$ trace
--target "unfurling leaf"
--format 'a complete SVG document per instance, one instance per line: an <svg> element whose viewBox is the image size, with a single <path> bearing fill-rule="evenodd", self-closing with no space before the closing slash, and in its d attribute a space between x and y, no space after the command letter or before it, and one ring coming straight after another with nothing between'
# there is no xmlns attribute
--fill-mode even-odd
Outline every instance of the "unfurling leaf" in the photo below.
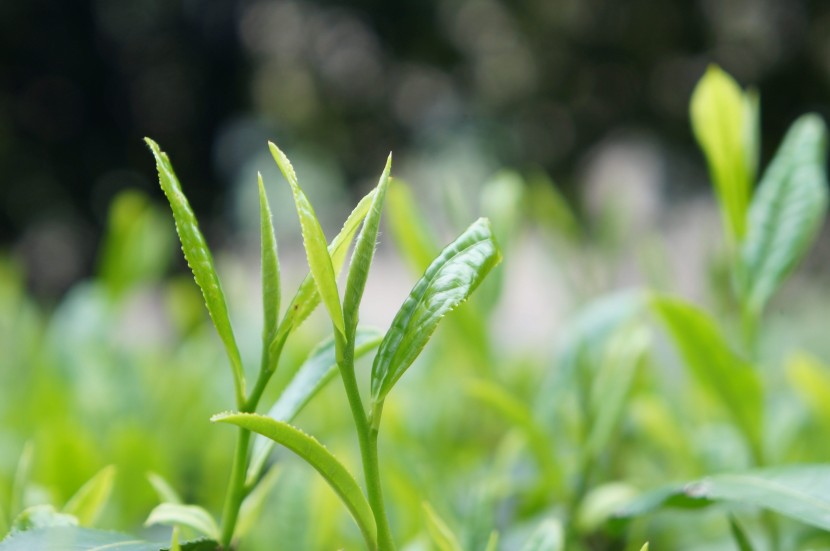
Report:
<svg viewBox="0 0 830 551"><path fill-rule="evenodd" d="M261 268L263 311L264 315L263 338L267 345L275 336L279 319L281 292L280 270L277 251L277 243L275 235L271 212L261 174L258 174L258 183L260 206L261 240Z"/></svg>

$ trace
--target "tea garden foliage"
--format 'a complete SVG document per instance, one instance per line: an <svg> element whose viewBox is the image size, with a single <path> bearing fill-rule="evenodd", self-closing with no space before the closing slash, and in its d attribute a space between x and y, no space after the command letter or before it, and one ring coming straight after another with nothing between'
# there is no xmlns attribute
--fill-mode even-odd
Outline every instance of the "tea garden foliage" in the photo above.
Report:
<svg viewBox="0 0 830 551"><path fill-rule="evenodd" d="M478 219L443 246L405 183L395 180L391 155L376 185L356 206L336 236L329 241L287 156L274 144L268 145L295 202L309 273L293 294L283 281L267 188L278 183L258 180L261 228L261 313L237 304L221 283L224 264L215 260L166 153L148 139L175 224L143 196L127 191L113 204L97 277L77 287L49 314L27 297L21 274L7 261L0 265L2 368L0 487L0 550L47 549L322 549L419 550L830 549L830 445L830 367L806 350L769 353L767 312L782 286L810 249L824 220L827 202L825 121L813 113L795 120L768 166L759 167L759 98L716 67L709 68L692 95L690 112L693 131L706 158L722 218L725 293L710 304L691 302L665 289L640 288L597 293L571 316L552 358L500 348L493 329L503 297L504 267L528 226L546 235L558 262L578 266L598 246L554 187L504 172L484 187ZM413 287L386 330L360 325L360 310L382 223L413 272ZM168 275L175 232L196 283ZM319 305L332 324L327 336L303 323ZM258 363L248 349L250 332L262 334Z"/></svg>

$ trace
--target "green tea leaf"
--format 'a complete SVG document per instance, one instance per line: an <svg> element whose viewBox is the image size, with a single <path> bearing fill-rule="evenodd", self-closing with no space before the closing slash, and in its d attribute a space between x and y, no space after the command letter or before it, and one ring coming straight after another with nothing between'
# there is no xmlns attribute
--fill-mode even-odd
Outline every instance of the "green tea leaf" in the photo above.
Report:
<svg viewBox="0 0 830 551"><path fill-rule="evenodd" d="M279 421L290 422L299 412L337 373L334 338L330 337L315 347L297 371L291 381L268 412L268 416ZM252 484L259 477L267 458L274 446L274 441L259 434L254 441L252 456L247 475L247 484ZM354 354L355 360L363 356L378 346L384 334L377 329L359 328L356 333Z"/></svg>
<svg viewBox="0 0 830 551"><path fill-rule="evenodd" d="M146 477L155 491L160 502L165 503L169 503L184 504L183 500L169 482L156 472L147 472Z"/></svg>
<svg viewBox="0 0 830 551"><path fill-rule="evenodd" d="M169 551L168 547L162 544L148 542L137 539L133 536L115 532L96 530L78 527L65 526L38 529L14 534L0 542L0 551L31 551L35 550L66 551ZM218 545L215 541L200 539L180 544L181 551L216 551Z"/></svg>
<svg viewBox="0 0 830 551"><path fill-rule="evenodd" d="M522 548L522 551L564 551L564 532L561 523L555 519L548 519L543 522L534 532L526 543Z"/></svg>
<svg viewBox="0 0 830 551"><path fill-rule="evenodd" d="M24 445L19 458L13 479L10 498L10 509L8 514L14 516L23 510L24 506L24 496L26 485L28 484L34 453L34 445L32 441L27 441Z"/></svg>
<svg viewBox="0 0 830 551"><path fill-rule="evenodd" d="M787 379L802 401L809 409L812 416L821 423L824 430L830 430L830 368L815 358L805 354L797 354L788 360L786 364Z"/></svg>
<svg viewBox="0 0 830 551"><path fill-rule="evenodd" d="M374 550L377 546L376 535L376 527L372 511L355 479L342 464L323 446L315 439L289 424L256 414L234 413L222 413L212 417L210 421L232 424L261 434L284 446L298 455L319 472L341 499L355 520L370 548Z"/></svg>
<svg viewBox="0 0 830 551"><path fill-rule="evenodd" d="M373 365L371 384L372 399L375 405L380 404L397 381L420 353L444 316L467 299L491 269L500 262L501 256L486 219L479 219L451 244L445 248L427 269L424 275L415 285L393 321L390 328L380 346Z"/></svg>
<svg viewBox="0 0 830 551"><path fill-rule="evenodd" d="M195 505L187 505L171 503L162 503L154 508L147 519L144 525L162 524L172 526L184 526L190 528L215 540L220 540L220 530L215 520L211 514L203 508Z"/></svg>
<svg viewBox="0 0 830 551"><path fill-rule="evenodd" d="M256 524L262 513L266 500L280 478L283 471L278 465L268 471L261 481L260 480L243 501L240 510L236 528L234 532L236 538L242 539Z"/></svg>
<svg viewBox="0 0 830 551"><path fill-rule="evenodd" d="M453 532L443 520L435 511L428 502L423 502L422 505L426 522L426 526L431 539L439 551L463 551L461 545Z"/></svg>
<svg viewBox="0 0 830 551"><path fill-rule="evenodd" d="M203 294L209 314L225 347L232 369L238 404L244 403L245 391L245 383L242 362L231 324L225 299L220 282L215 270L212 255L199 228L196 218L183 192L167 155L161 151L158 145L149 138L144 138L155 158L161 186L171 206L183 251L195 279Z"/></svg>
<svg viewBox="0 0 830 551"><path fill-rule="evenodd" d="M815 238L827 209L828 196L826 170L827 127L818 115L810 114L801 117L793 124L763 177L750 207L747 236L741 251L744 298L753 312L759 313L786 277L799 262Z"/></svg>
<svg viewBox="0 0 830 551"><path fill-rule="evenodd" d="M439 252L439 246L423 213L418 209L417 204L408 186L400 180L392 178L388 193L389 224L392 235L398 248L414 270L418 273L422 273L429 265Z"/></svg>
<svg viewBox="0 0 830 551"><path fill-rule="evenodd" d="M331 257L327 247L325 236L311 204L306 196L299 186L294 170L290 162L281 150L275 144L268 142L273 157L291 187L297 212L300 220L303 238L310 270L322 300L328 311L334 326L341 334L345 334L344 323L336 279Z"/></svg>
<svg viewBox="0 0 830 551"><path fill-rule="evenodd" d="M331 242L328 248L335 274L339 274L345 262L349 248L372 204L376 190L372 191L364 196L346 220L340 232ZM299 326L310 315L320 302L320 297L313 277L310 273L302 283L287 309L274 342L280 339Z"/></svg>
<svg viewBox="0 0 830 551"><path fill-rule="evenodd" d="M110 465L101 470L79 489L69 500L63 508L63 512L77 517L81 526L92 526L99 517L111 494L116 472L115 466Z"/></svg>
<svg viewBox="0 0 830 551"><path fill-rule="evenodd" d="M746 133L752 128L747 120L750 103L745 100L743 92L733 78L715 65L711 65L692 93L690 113L694 134L706 157L710 173L721 208L725 228L734 243L740 243L744 236L746 227L746 212L751 191L751 166L755 159L748 158L748 140Z"/></svg>
<svg viewBox="0 0 830 551"><path fill-rule="evenodd" d="M266 344L272 340L276 334L279 319L281 292L280 270L277 251L277 242L275 236L271 212L261 174L258 174L258 182L260 206L261 236L261 265L262 295L264 315L263 338Z"/></svg>
<svg viewBox="0 0 830 551"><path fill-rule="evenodd" d="M642 546L640 551L649 551L649 542L647 542Z"/></svg>
<svg viewBox="0 0 830 551"><path fill-rule="evenodd" d="M347 338L351 338L356 330L359 316L359 307L376 247L382 208L388 185L392 159L390 154L376 189L375 195L369 211L364 221L362 229L357 239L350 266L344 298L344 310L346 334Z"/></svg>
<svg viewBox="0 0 830 551"><path fill-rule="evenodd" d="M655 296L652 301L652 307L664 323L685 364L695 378L718 398L748 439L754 454L760 453L761 439L763 395L762 385L757 371L730 348L714 320L706 313L690 303L667 297Z"/></svg>
<svg viewBox="0 0 830 551"><path fill-rule="evenodd" d="M691 483L654 490L635 499L616 514L620 517L641 516L665 507L698 508L720 502L745 506L752 506L773 511L800 522L830 531L830 465L790 465L788 466L753 470L742 473L712 475Z"/></svg>

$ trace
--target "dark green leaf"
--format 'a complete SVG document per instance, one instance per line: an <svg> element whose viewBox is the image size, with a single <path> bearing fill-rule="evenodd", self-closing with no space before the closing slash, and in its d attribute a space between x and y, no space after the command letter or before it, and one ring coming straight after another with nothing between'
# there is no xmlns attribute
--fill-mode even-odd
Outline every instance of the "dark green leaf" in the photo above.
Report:
<svg viewBox="0 0 830 551"><path fill-rule="evenodd" d="M394 385L423 349L443 316L467 299L491 269L500 262L501 256L486 219L479 219L458 238L441 252L427 269L424 275L416 284L394 319L390 328L381 344L373 365L371 385L372 399L375 405L380 404Z"/></svg>

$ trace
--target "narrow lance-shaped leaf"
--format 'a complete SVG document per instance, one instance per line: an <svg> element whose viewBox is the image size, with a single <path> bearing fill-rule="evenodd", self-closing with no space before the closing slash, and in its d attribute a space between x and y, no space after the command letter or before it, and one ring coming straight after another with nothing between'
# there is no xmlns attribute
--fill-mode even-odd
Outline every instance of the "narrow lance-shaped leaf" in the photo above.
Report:
<svg viewBox="0 0 830 551"><path fill-rule="evenodd" d="M220 282L215 270L212 255L200 230L195 216L182 190L168 157L153 140L144 139L151 149L156 161L161 186L171 206L184 255L203 294L208 311L227 352L233 373L237 399L240 404L244 401L245 389L244 374L240 355L231 324L225 299Z"/></svg>
<svg viewBox="0 0 830 551"><path fill-rule="evenodd" d="M211 514L201 507L193 505L187 505L171 503L162 503L153 509L145 523L147 526L155 524L161 524L173 526L179 525L188 527L215 540L219 540L220 532L219 527Z"/></svg>
<svg viewBox="0 0 830 551"><path fill-rule="evenodd" d="M418 209L417 202L408 186L398 178L393 178L388 192L389 226L397 247L414 270L419 274L425 270L439 251L439 246L422 212Z"/></svg>
<svg viewBox="0 0 830 551"><path fill-rule="evenodd" d="M297 371L291 381L268 412L268 416L279 421L290 422L301 410L337 373L334 339L330 337L315 348ZM256 481L262 471L266 460L275 444L271 439L258 435L254 442L252 456L247 475L247 484L251 485ZM361 328L356 331L354 355L357 360L378 346L383 336L379 330Z"/></svg>
<svg viewBox="0 0 830 551"><path fill-rule="evenodd" d="M501 261L501 255L493 237L487 220L482 218L475 222L460 236L442 251L427 269L424 275L416 284L394 319L380 347L373 365L371 384L372 399L376 407L380 405L393 386L420 353L444 316L467 299L491 269Z"/></svg>
<svg viewBox="0 0 830 551"><path fill-rule="evenodd" d="M431 506L428 502L423 502L422 506L425 516L427 529L431 539L439 551L462 551L462 547L457 538L450 528Z"/></svg>
<svg viewBox="0 0 830 551"><path fill-rule="evenodd" d="M382 209L389 181L392 158L390 154L378 184L376 193L359 235L357 239L350 266L344 298L343 309L345 319L346 337L351 338L356 330L359 316L359 308L376 246Z"/></svg>
<svg viewBox="0 0 830 551"><path fill-rule="evenodd" d="M750 170L751 159L747 159L748 141L745 134L751 127L746 120L750 103L746 101L738 84L726 73L717 66L711 65L694 90L691 101L690 113L693 130L696 138L706 156L711 176L721 208L726 229L734 243L740 243L745 233L746 224L745 217L751 189Z"/></svg>
<svg viewBox="0 0 830 551"><path fill-rule="evenodd" d="M275 336L279 319L280 303L280 270L277 251L277 243L274 230L271 211L268 201L261 174L258 173L258 184L260 205L261 237L261 267L262 293L264 320L263 337L267 345Z"/></svg>
<svg viewBox="0 0 830 551"><path fill-rule="evenodd" d="M240 413L224 413L213 416L211 421L232 424L264 435L294 452L320 473L341 499L355 520L371 550L377 549L376 527L372 511L355 479L342 464L322 445L317 440L291 425L261 415Z"/></svg>
<svg viewBox="0 0 830 551"><path fill-rule="evenodd" d="M753 551L753 547L749 538L746 532L738 522L734 515L730 515L729 519L730 529L731 532L739 551Z"/></svg>
<svg viewBox="0 0 830 551"><path fill-rule="evenodd" d="M343 315L332 260L327 247L325 236L311 204L306 196L299 186L295 172L290 162L281 150L274 144L269 142L271 153L284 176L291 186L297 212L300 220L303 239L310 270L322 300L328 311L334 326L341 334L345 334Z"/></svg>
<svg viewBox="0 0 830 551"><path fill-rule="evenodd" d="M111 494L116 472L115 466L110 465L101 470L80 488L68 501L64 507L63 512L77 517L80 525L85 526L92 526L99 517Z"/></svg>
<svg viewBox="0 0 830 551"><path fill-rule="evenodd" d="M816 236L827 208L828 194L825 170L827 139L826 125L818 115L810 114L801 117L793 124L763 177L750 207L747 236L741 251L744 299L756 316L793 268L801 259Z"/></svg>

